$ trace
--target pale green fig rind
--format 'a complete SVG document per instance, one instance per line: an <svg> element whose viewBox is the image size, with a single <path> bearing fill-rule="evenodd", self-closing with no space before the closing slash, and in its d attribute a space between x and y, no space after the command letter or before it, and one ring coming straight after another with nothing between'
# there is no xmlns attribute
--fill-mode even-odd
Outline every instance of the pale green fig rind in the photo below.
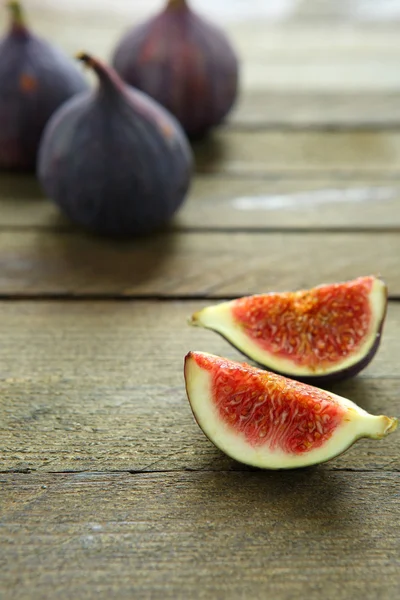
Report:
<svg viewBox="0 0 400 600"><path fill-rule="evenodd" d="M242 326L234 320L232 311L236 300L232 300L209 306L193 314L189 320L189 324L211 330L221 335L234 347L246 356L261 366L280 374L309 382L325 382L344 379L355 375L369 364L376 353L380 344L382 330L386 316L388 292L385 282L379 278L374 278L373 289L370 294L372 314L371 330L364 343L358 351L344 360L329 366L323 366L313 369L279 357L262 348L245 333Z"/></svg>
<svg viewBox="0 0 400 600"><path fill-rule="evenodd" d="M248 443L240 433L232 431L220 418L211 399L211 391L210 386L211 376L198 365L193 358L193 353L189 352L185 358L184 372L187 396L195 419L203 433L214 445L231 458L244 464L263 469L278 470L300 468L324 463L346 452L357 441L362 438L382 439L397 429L398 422L397 418L383 415L376 416L370 414L348 399L332 394L333 398L349 411L346 416L348 420L335 431L332 436L321 448L300 454L293 455L282 452L271 452L267 446L255 449ZM200 351L199 355L214 356Z"/></svg>

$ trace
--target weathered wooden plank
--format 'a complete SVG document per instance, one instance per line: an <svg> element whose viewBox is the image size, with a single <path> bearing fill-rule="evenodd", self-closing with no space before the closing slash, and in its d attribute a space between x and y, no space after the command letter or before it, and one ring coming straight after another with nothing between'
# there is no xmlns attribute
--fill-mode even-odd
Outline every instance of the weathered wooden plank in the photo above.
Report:
<svg viewBox="0 0 400 600"><path fill-rule="evenodd" d="M397 183L383 180L340 181L333 179L321 181L294 181L281 178L271 181L259 179L243 180L224 177L216 178L199 176L195 179L190 196L172 225L181 230L188 227L216 229L220 228L263 229L276 229L283 230L292 228L305 229L359 229L398 228L400 224L400 188ZM32 211L24 212L29 220Z"/></svg>
<svg viewBox="0 0 400 600"><path fill-rule="evenodd" d="M171 224L171 228L182 231L188 228L229 229L310 229L398 229L400 225L400 182L383 179L364 178L356 181L339 181L334 179L318 180L294 180L283 178L267 180L261 178L239 179L198 175L194 178L188 198ZM0 179L0 227L35 227L50 229L71 229L71 224L61 216L60 211L44 197L34 177L24 177L1 174Z"/></svg>
<svg viewBox="0 0 400 600"><path fill-rule="evenodd" d="M244 233L166 233L132 242L117 242L82 235L76 232L0 231L0 295L74 294L103 296L112 295L139 296L155 295L166 297L186 296L213 297L234 296L270 290L298 289L326 282L348 279L364 274L379 273L387 280L391 297L400 295L400 273L398 267L400 239L397 233L379 232L357 233Z"/></svg>
<svg viewBox="0 0 400 600"><path fill-rule="evenodd" d="M298 92L311 90L317 93L370 93L376 91L389 93L398 92L400 80L395 71L395 63L400 49L396 28L392 26L368 27L344 27L340 23L337 27L330 23L319 23L318 27L313 23L279 23L267 28L262 19L258 23L247 20L234 27L228 29L243 61L242 80L242 88L249 92L268 91L288 93L292 90Z"/></svg>
<svg viewBox="0 0 400 600"><path fill-rule="evenodd" d="M318 20L319 24L329 24L334 26L344 21L350 21L356 24L364 23L382 25L396 23L400 18L400 0L392 0L371 5L370 0L359 0L352 2L345 0L305 0L299 2L295 0L275 0L269 3L265 3L258 0L247 0L245 4L239 0L190 0L191 5L194 9L201 10L211 16L229 24L251 20L263 21L266 26L270 23L274 25L287 21L291 24L298 22L303 26L309 21ZM73 19L76 15L72 8L79 8L83 15L90 14L102 21L107 18L125 23L124 19L139 20L160 9L166 0L137 0L133 3L126 0L89 0L83 5L79 4L79 0L70 0L68 7L58 3L57 0L30 0L30 5L39 19L42 14L61 15Z"/></svg>
<svg viewBox="0 0 400 600"><path fill-rule="evenodd" d="M30 469L46 471L89 470L161 470L242 469L243 465L230 460L207 440L193 419L184 388L183 359L188 350L198 349L237 360L246 360L217 334L187 326L187 317L206 304L199 302L68 302L0 303L0 329L3 335L0 350L0 470L23 470ZM373 362L358 377L334 387L334 391L350 398L372 413L400 416L398 357L400 353L400 305L390 304L381 347ZM327 464L328 469L400 469L399 436L395 434L382 441L361 440L345 454Z"/></svg>
<svg viewBox="0 0 400 600"><path fill-rule="evenodd" d="M399 474L328 472L322 468L294 473L196 473L136 475L108 474L57 475L45 477L28 475L2 476L0 539L3 563L0 588L6 598L38 600L52 596L60 599L81 598L207 599L216 598L236 599L269 597L279 600L308 598L334 600L357 598L390 600L397 597L400 584Z"/></svg>
<svg viewBox="0 0 400 600"><path fill-rule="evenodd" d="M239 175L283 175L295 177L325 177L334 175L338 178L343 177L359 177L381 175L398 177L400 168L400 131L333 131L328 134L322 131L267 131L263 130L245 131L222 129L202 143L196 145L197 171L204 173Z"/></svg>
<svg viewBox="0 0 400 600"><path fill-rule="evenodd" d="M227 122L230 126L246 128L273 128L285 127L289 129L326 128L336 129L341 128L381 128L398 127L400 122L400 110L399 93L387 91L377 92L372 89L361 92L318 90L302 91L300 87L290 90L275 91L265 83L265 89L257 90L243 90L239 100Z"/></svg>
<svg viewBox="0 0 400 600"><path fill-rule="evenodd" d="M340 20L359 22L363 22L370 25L374 24L395 23L400 16L400 4L399 0L390 0L376 3L369 0L358 0L354 1L344 0L310 0L303 0L300 2L295 2L293 8L295 15L304 19L315 18L319 21L327 21L332 20L337 23ZM286 3L285 0L278 0L277 5L283 8Z"/></svg>

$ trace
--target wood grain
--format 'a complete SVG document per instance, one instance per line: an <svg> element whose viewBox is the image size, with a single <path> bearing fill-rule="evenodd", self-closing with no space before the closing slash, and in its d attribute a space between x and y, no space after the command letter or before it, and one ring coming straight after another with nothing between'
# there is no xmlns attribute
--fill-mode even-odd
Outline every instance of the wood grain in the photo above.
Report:
<svg viewBox="0 0 400 600"><path fill-rule="evenodd" d="M205 599L214 598L235 599L269 597L278 599L345 600L356 598L391 600L396 597L400 584L399 474L330 472L320 468L293 473L199 473L127 475L119 474L92 474L40 476L25 475L1 476L1 521L0 538L3 568L0 586L5 598L38 600L52 596L60 599L81 598Z"/></svg>
<svg viewBox="0 0 400 600"><path fill-rule="evenodd" d="M0 350L0 470L77 471L126 470L235 470L244 466L227 458L208 441L194 421L184 389L183 358L190 349L202 350L241 361L245 358L215 333L186 325L187 317L206 304L198 302L24 302L0 304L0 329L3 335ZM331 388L336 392L352 399L372 413L400 416L400 384L397 358L400 353L400 305L390 304L381 347L373 362L358 377ZM361 440L346 453L326 465L330 469L381 469L400 470L399 436L395 433L382 441Z"/></svg>
<svg viewBox="0 0 400 600"><path fill-rule="evenodd" d="M226 23L241 23L254 20L261 21L265 24L279 25L283 22L296 23L303 27L308 21L329 24L333 27L344 22L351 22L355 25L364 23L366 24L389 25L398 21L400 17L400 0L383 1L380 5L371 4L370 0L359 0L352 2L345 0L305 0L299 2L291 0L275 0L269 3L265 3L258 0L247 0L245 4L238 0L190 0L190 5L196 10L201 10L214 18L220 19ZM77 16L69 7L79 7L84 14L98 15L99 22L107 17L116 19L123 23L123 17L135 20L142 19L162 8L165 0L137 0L133 3L128 0L86 0L85 5L80 5L78 0L70 0L67 6L59 3L55 0L30 0L29 4L39 20L41 13L68 16L72 19Z"/></svg>
<svg viewBox="0 0 400 600"><path fill-rule="evenodd" d="M316 128L334 129L381 128L398 128L400 121L400 111L399 92L368 90L368 93L356 91L304 90L300 84L292 90L275 91L267 82L263 90L243 90L237 103L227 122L230 127L239 128L251 128L255 130L265 128L309 129Z"/></svg>
<svg viewBox="0 0 400 600"><path fill-rule="evenodd" d="M400 228L400 183L383 178L341 181L334 178L321 180L293 180L280 177L270 180L261 178L239 179L198 175L194 179L186 201L171 224L171 229L182 231L190 229L276 229L280 230L295 229L394 229ZM34 177L24 177L0 174L0 228L72 229L70 222L63 218L59 210L43 196Z"/></svg>
<svg viewBox="0 0 400 600"><path fill-rule="evenodd" d="M400 239L397 233L381 232L355 233L242 233L166 233L132 242L116 242L68 232L55 233L44 231L6 231L0 231L0 294L6 296L20 295L24 296L41 295L146 296L151 295L166 297L188 296L205 297L226 297L267 291L305 288L325 282L341 281L365 274L378 273L387 281L391 298L400 296L400 273L398 267Z"/></svg>
<svg viewBox="0 0 400 600"><path fill-rule="evenodd" d="M398 177L400 166L400 131L395 130L381 131L332 131L328 134L323 131L270 131L266 130L244 131L222 129L214 132L212 136L195 147L198 171L204 173L257 176L255 175L273 176L285 174L290 177L326 177L334 174L336 178L345 177L361 177L379 175Z"/></svg>
<svg viewBox="0 0 400 600"><path fill-rule="evenodd" d="M225 228L279 230L294 229L340 229L344 231L348 229L398 229L400 225L400 188L396 182L383 179L375 180L340 181L336 179L299 181L288 180L284 177L271 181L255 178L243 180L224 177L215 178L204 176L196 178L190 196L175 220L174 225L177 229L196 228L221 229Z"/></svg>

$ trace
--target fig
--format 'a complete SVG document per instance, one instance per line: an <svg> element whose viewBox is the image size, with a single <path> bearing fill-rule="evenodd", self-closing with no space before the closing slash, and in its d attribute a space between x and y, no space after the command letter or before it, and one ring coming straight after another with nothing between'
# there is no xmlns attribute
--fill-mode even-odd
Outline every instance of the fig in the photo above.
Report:
<svg viewBox="0 0 400 600"><path fill-rule="evenodd" d="M192 152L185 134L177 121L162 107L145 94L125 84L112 68L83 52L77 57L95 71L99 81L97 89L78 95L66 103L53 115L45 129L40 147L38 163L38 178L45 192L71 221L90 231L101 235L120 236L148 234L167 222L183 202L190 183L193 163Z"/></svg>
<svg viewBox="0 0 400 600"><path fill-rule="evenodd" d="M31 171L35 169L39 144L43 130L49 118L60 105L74 95L83 91L89 87L85 78L73 60L56 47L35 35L28 30L20 3L13 1L8 4L11 15L11 27L9 33L0 42L0 168L4 170L16 170Z"/></svg>
<svg viewBox="0 0 400 600"><path fill-rule="evenodd" d="M367 366L378 350L387 308L387 286L381 279L374 276L366 276L343 282L322 285L309 289L291 292L258 294L239 298L207 307L192 315L190 324L216 331L224 337L236 348L245 355L267 369L306 382L329 382L354 376Z"/></svg>
<svg viewBox="0 0 400 600"><path fill-rule="evenodd" d="M169 0L164 10L143 23L128 30L116 46L112 59L112 64L123 79L135 87L147 93L165 107L177 118L190 138L202 137L205 133L222 122L235 104L238 92L239 61L234 49L223 30L205 20L191 9L186 0Z"/></svg>
<svg viewBox="0 0 400 600"><path fill-rule="evenodd" d="M286 469L303 467L328 461L342 453L362 437L380 439L395 431L398 424L398 418L370 414L349 400L311 385L241 363L203 352L189 352L185 358L184 374L188 399L198 425L211 442L230 457L245 464L268 469Z"/></svg>

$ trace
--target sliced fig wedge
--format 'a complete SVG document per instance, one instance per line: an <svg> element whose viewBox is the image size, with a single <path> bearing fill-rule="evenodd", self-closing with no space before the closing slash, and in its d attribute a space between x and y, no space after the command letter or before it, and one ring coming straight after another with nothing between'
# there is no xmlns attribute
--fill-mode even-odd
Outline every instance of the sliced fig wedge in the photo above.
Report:
<svg viewBox="0 0 400 600"><path fill-rule="evenodd" d="M321 285L310 289L292 292L270 293L248 296L204 308L191 317L191 324L214 330L224 337L241 352L259 364L275 372L304 381L314 382L338 380L355 375L368 365L378 350L387 308L387 286L381 279L373 276L367 276L344 282Z"/></svg>
<svg viewBox="0 0 400 600"><path fill-rule="evenodd" d="M189 352L185 358L184 372L187 394L195 418L204 433L212 443L232 458L240 462L262 468L275 469L297 468L324 462L342 453L361 437L380 439L395 431L399 421L393 417L371 415L350 400L310 385L247 365L202 352Z"/></svg>

